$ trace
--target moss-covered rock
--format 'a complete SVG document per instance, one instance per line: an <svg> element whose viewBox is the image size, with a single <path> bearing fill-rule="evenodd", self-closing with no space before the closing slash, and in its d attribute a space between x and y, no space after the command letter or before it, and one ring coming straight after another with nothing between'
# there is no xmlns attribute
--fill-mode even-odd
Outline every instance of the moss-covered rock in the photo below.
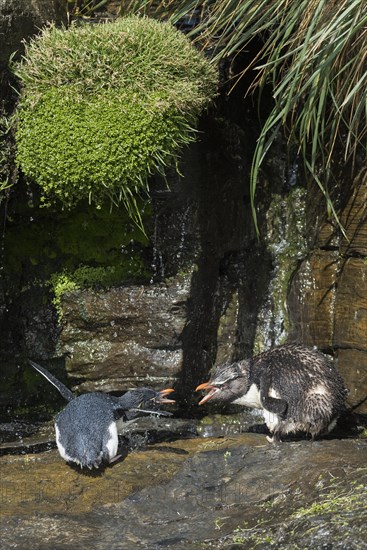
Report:
<svg viewBox="0 0 367 550"><path fill-rule="evenodd" d="M274 194L266 216L267 229L266 242L267 247L272 257L273 265L273 275L270 285L268 295L260 312L255 339L254 352L259 353L272 346L284 343L287 339L289 331L289 325L287 301L289 282L298 263L307 255L308 245L305 214L306 202L306 190L301 187L296 187L286 196Z"/></svg>
<svg viewBox="0 0 367 550"><path fill-rule="evenodd" d="M150 174L156 171L163 173L166 165L174 163L180 148L194 139L196 119L215 93L217 82L216 72L185 36L169 24L145 18L127 17L112 23L90 26L73 26L65 31L51 26L27 45L25 57L16 70L25 87L20 101L19 124L16 137L18 148L17 161L26 175L35 180L41 187L45 204L58 198L63 205L71 206L83 198L100 205L107 197L115 203L122 201L128 206L131 216L141 222L135 193L147 189L147 180Z"/></svg>
<svg viewBox="0 0 367 550"><path fill-rule="evenodd" d="M143 232L132 223L123 207L111 209L105 207L98 209L92 209L85 204L80 203L73 211L56 212L50 209L28 208L24 205L24 213L20 205L7 225L5 237L5 261L4 266L5 274L9 279L9 285L17 284L16 278L21 275L24 268L33 279L38 277L43 280L49 279L52 274L64 271L72 273L81 266L88 266L92 268L115 268L121 274L120 283L135 276L139 280L148 278L147 266L143 262L148 241ZM149 211L148 204L139 203L141 213ZM88 273L96 281L101 277ZM77 277L80 283L81 277Z"/></svg>
<svg viewBox="0 0 367 550"><path fill-rule="evenodd" d="M0 334L3 343L2 352L12 357L15 349L16 353L37 359L53 356L58 334L57 319L61 318L60 301L64 292L83 288L99 289L134 281L139 285L151 279L150 252L147 237L131 220L123 207L94 209L82 202L70 211L66 210L57 212L52 208L39 208L19 202L18 207L7 220L3 251L2 287L5 304ZM144 211L149 215L149 208L141 207L142 216ZM58 312L56 316L52 302Z"/></svg>

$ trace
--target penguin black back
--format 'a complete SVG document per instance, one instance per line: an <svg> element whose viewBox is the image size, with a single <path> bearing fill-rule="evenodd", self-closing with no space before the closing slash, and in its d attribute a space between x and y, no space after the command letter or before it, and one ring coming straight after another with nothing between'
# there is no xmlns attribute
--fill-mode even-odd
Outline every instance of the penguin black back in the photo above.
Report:
<svg viewBox="0 0 367 550"><path fill-rule="evenodd" d="M72 400L68 404L55 418L56 441L60 454L66 461L75 463L82 467L97 468L103 463L111 462L116 457L118 448L118 437L116 424L115 405L106 394L94 392L92 393L84 394Z"/></svg>
<svg viewBox="0 0 367 550"><path fill-rule="evenodd" d="M60 455L68 462L73 462L82 467L97 468L104 463L109 463L117 459L118 437L116 422L119 418L124 417L129 420L145 414L171 415L158 409L162 403L174 403L174 401L165 397L174 390L166 389L158 392L150 388L141 388L126 392L121 398L102 393L94 392L76 396L44 368L33 362L29 363L57 388L60 393L69 401L65 408L55 416L55 423L56 441Z"/></svg>

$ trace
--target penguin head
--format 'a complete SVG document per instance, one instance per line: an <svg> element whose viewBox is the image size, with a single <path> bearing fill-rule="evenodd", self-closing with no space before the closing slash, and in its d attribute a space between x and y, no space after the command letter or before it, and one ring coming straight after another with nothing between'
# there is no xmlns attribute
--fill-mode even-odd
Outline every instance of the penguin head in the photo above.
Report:
<svg viewBox="0 0 367 550"><path fill-rule="evenodd" d="M241 361L241 362L229 364L228 363L218 366L212 375L209 381L201 384L197 387L195 391L208 390L208 393L200 400L199 405L203 404L210 400L217 403L222 402L231 402L236 400L247 391L249 384L249 361Z"/></svg>
<svg viewBox="0 0 367 550"><path fill-rule="evenodd" d="M142 388L139 388L126 392L119 400L125 411L125 417L129 420L136 418L149 412L159 411L162 404L174 404L175 401L166 397L175 390L168 388L158 391L145 387ZM142 413L138 413L141 408Z"/></svg>

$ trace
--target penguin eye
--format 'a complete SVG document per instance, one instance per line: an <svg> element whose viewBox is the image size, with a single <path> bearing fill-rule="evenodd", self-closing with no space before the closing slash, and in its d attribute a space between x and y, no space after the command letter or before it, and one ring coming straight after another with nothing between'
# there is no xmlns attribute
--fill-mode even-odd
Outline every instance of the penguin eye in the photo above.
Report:
<svg viewBox="0 0 367 550"><path fill-rule="evenodd" d="M236 379L232 378L231 379L227 379L227 380L220 383L220 386L218 383L218 386L222 389L230 389L234 380Z"/></svg>

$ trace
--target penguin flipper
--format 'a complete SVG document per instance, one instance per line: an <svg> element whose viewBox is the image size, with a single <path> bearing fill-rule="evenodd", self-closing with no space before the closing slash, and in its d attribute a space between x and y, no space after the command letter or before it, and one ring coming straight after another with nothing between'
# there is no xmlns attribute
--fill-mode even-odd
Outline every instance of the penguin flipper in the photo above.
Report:
<svg viewBox="0 0 367 550"><path fill-rule="evenodd" d="M43 375L51 384L55 386L61 395L68 401L70 401L75 398L75 395L61 382L43 367L36 363L30 360L28 361L32 367Z"/></svg>
<svg viewBox="0 0 367 550"><path fill-rule="evenodd" d="M276 398L274 398L270 396L264 396L260 394L261 401L264 408L270 412L276 414L280 416L285 416L288 406L287 402L284 400Z"/></svg>
<svg viewBox="0 0 367 550"><path fill-rule="evenodd" d="M276 414L280 416L285 416L286 412L288 408L288 403L284 400L280 398L269 396L271 385L271 378L270 374L268 374L263 376L262 380L260 382L260 400L263 407L265 409L272 413Z"/></svg>

